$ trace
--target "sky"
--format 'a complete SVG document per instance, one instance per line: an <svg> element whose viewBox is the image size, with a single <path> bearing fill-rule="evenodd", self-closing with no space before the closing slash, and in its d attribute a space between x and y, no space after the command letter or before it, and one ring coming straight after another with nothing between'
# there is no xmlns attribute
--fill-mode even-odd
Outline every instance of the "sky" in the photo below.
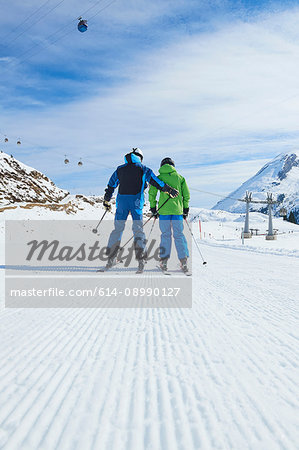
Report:
<svg viewBox="0 0 299 450"><path fill-rule="evenodd" d="M46 174L59 186L73 193L101 195L113 170L122 163L124 155L133 147L140 147L144 153L144 163L157 173L162 158L169 156L174 159L177 169L186 179L191 191L191 206L210 208L221 198L216 195L227 195L256 173L265 163L281 153L299 148L299 26L299 1L275 1L123 0L86 0L83 8L80 0L14 0L7 2L0 0L0 6L3 18L0 34L0 149ZM87 32L80 34L76 28L79 15L87 19L89 27ZM71 162L64 165L65 154ZM76 165L81 157L83 166ZM6 135L10 142L3 143ZM20 138L22 146L15 144Z"/></svg>

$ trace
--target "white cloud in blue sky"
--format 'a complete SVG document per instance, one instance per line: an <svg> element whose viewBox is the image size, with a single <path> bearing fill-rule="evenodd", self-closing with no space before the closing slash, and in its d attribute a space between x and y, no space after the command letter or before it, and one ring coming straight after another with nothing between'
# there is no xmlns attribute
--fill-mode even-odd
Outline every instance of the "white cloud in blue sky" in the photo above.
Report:
<svg viewBox="0 0 299 450"><path fill-rule="evenodd" d="M144 149L146 163L156 170L162 157L171 156L176 160L177 166L194 188L223 193L231 192L262 166L266 160L283 151L298 147L299 65L299 5L295 2L201 2L189 0L159 1L117 1L89 22L89 30L82 35L76 29L76 17L82 13L82 2L72 2L72 8L66 0L50 14L25 32L25 25L16 29L17 25L42 4L33 0L29 2L14 1L13 5L1 4L7 19L0 46L0 132L12 136L6 150L23 161L45 172L61 186L76 192L101 193L114 167L122 162L124 153L134 145ZM217 199L193 191L191 203L211 207ZM84 1L84 11L96 4L87 19L110 2ZM33 22L60 2L53 0L33 18ZM64 153L68 155L72 165L63 166ZM81 156L84 162L82 170L75 165ZM14 141L22 137L23 145L17 148Z"/></svg>

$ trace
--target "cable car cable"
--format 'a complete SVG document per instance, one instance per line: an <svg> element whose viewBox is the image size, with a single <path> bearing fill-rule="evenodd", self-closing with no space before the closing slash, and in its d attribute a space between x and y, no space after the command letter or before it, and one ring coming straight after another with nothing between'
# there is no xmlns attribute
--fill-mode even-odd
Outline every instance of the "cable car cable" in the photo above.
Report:
<svg viewBox="0 0 299 450"><path fill-rule="evenodd" d="M45 48L47 48L51 45L53 45L61 39L73 32L73 26L70 30L63 34L53 41L47 44L46 44L36 52L28 56L28 57L15 62L14 66L17 66L30 59L31 57L36 55ZM91 19L106 9L115 2L118 0L113 0L110 2L102 8L91 17ZM38 43L33 46L24 52L19 55L18 58L20 58L28 53L35 48L40 46L41 44L42 43ZM52 33L44 39L49 39L59 33L59 30L53 33ZM9 71L10 67L13 63L12 61L7 68L5 69L7 70L2 71L1 74L2 75ZM102 1L104 0L98 0L100 1L96 4L104 2ZM76 21L78 19L73 19L72 22ZM60 32L64 31L62 30L64 29L60 28ZM87 13L85 12L82 14L84 15ZM91 9L92 7L87 10L87 11ZM61 0L64 1L66 0Z"/></svg>
<svg viewBox="0 0 299 450"><path fill-rule="evenodd" d="M106 6L101 9L96 13L88 19L89 21L95 17L99 14L104 10L108 8L110 6L118 0L111 0L113 1L109 2Z"/></svg>
<svg viewBox="0 0 299 450"><path fill-rule="evenodd" d="M30 24L33 26L49 14L54 10L62 3L66 0L61 0L59 3L42 16L36 21ZM84 15L89 11L98 5L98 4L103 2L105 0L99 0L99 1L82 13ZM14 39L10 41L10 43L13 42L18 39L18 37L22 36L27 30L24 30L24 31L18 34ZM52 0L48 0L34 13L33 14L33 15L38 11L44 6ZM56 32L45 38L47 39L53 35L57 34L57 30ZM25 22L32 16L28 16L24 21ZM39 44L35 44L33 47L35 48L36 45L41 45ZM11 32L9 35L12 34ZM7 38L5 41L8 40ZM74 21L73 19L72 23Z"/></svg>
<svg viewBox="0 0 299 450"><path fill-rule="evenodd" d="M30 28L38 23L45 17L53 11L65 1L66 0L60 0L60 2L53 7L46 13L36 20L35 22L31 23ZM20 36L24 35L24 34L29 30L25 29L14 38L15 39L10 40L10 43L12 43L17 40Z"/></svg>
<svg viewBox="0 0 299 450"><path fill-rule="evenodd" d="M239 201L241 200L239 199L228 196L225 196L220 194L214 193L207 191L202 190L195 188L189 186L189 189L202 193L208 194L211 195L225 199L228 198L232 200Z"/></svg>
<svg viewBox="0 0 299 450"><path fill-rule="evenodd" d="M10 32L7 37L3 40L1 45L3 45L9 40L9 36L12 34L25 23L35 15L47 4L52 0L46 0L39 8L29 15L19 24L12 30Z"/></svg>

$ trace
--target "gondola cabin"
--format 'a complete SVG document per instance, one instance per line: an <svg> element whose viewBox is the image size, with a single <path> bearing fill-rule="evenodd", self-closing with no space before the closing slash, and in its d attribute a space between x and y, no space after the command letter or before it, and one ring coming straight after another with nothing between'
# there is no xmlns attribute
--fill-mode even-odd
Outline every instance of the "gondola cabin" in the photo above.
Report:
<svg viewBox="0 0 299 450"><path fill-rule="evenodd" d="M79 20L78 26L78 30L82 33L86 31L87 31L88 27L87 22L88 21L81 18L77 19Z"/></svg>

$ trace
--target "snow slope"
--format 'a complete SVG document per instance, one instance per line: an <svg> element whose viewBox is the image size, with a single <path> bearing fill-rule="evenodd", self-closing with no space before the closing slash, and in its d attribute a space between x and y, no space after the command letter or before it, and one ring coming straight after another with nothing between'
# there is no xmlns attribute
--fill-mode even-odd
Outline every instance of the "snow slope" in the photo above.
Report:
<svg viewBox="0 0 299 450"><path fill-rule="evenodd" d="M238 248L242 251L252 251L262 253L292 256L299 256L299 226L285 221L281 218L273 218L273 228L277 234L277 239L271 242L264 240L268 230L268 215L255 212L250 212L249 228L254 230L252 239L245 239L243 246L241 240L241 233L244 226L245 218L245 214L236 214L218 210L209 210L197 208L192 208L191 213L191 220L197 223L200 218L201 224L203 243L207 242L212 246L219 246L227 248ZM198 224L194 229L199 230ZM258 235L255 235L257 229Z"/></svg>
<svg viewBox="0 0 299 450"><path fill-rule="evenodd" d="M238 215L197 209L192 215L201 217L205 239L199 239L198 223L192 226L208 265L204 266L194 247L193 286L193 309L12 309L0 310L0 376L0 448L5 450L70 449L88 450L195 449L295 449L299 440L298 429L298 281L299 255L292 250L299 250L299 238L296 226L277 219L276 226L285 232L276 242L261 240L255 249L254 238L242 246L239 235L234 234L243 219ZM257 213L256 221L261 229L265 225L263 215ZM3 306L3 270L0 269L1 285L0 297ZM3 225L0 232L2 243L1 265L3 262ZM48 212L53 217L61 217L61 212ZM284 251L273 255L273 248ZM33 210L25 212L33 219ZM6 215L17 213L9 210Z"/></svg>
<svg viewBox="0 0 299 450"><path fill-rule="evenodd" d="M267 191L273 193L275 198L281 202L276 209L278 215L280 208L285 207L289 213L292 210L299 214L299 150L281 154L268 163L254 176L241 185L238 189L233 192L226 198L218 202L212 209L223 210L236 213L245 211L245 204L234 199L244 198L245 194L247 190L253 193L253 200L266 200ZM260 204L251 204L251 210L258 211L265 211L265 205Z"/></svg>

